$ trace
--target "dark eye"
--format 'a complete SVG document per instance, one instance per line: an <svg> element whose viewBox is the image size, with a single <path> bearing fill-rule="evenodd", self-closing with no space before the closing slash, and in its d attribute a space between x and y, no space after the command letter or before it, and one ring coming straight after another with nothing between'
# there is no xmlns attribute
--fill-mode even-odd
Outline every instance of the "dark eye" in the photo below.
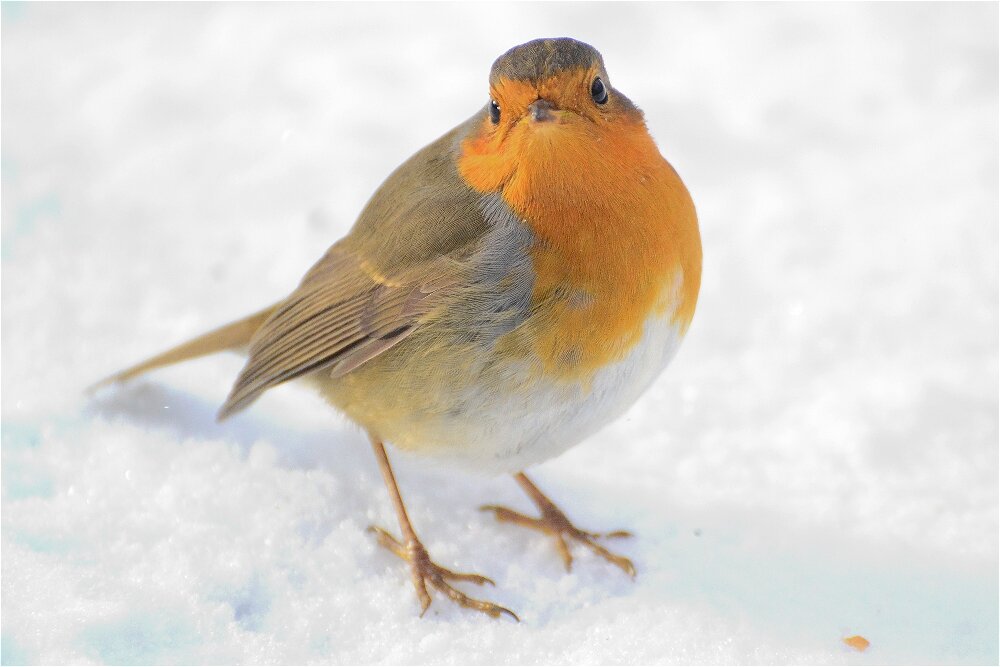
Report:
<svg viewBox="0 0 1000 667"><path fill-rule="evenodd" d="M490 118L493 124L498 124L500 120L500 116L501 114L499 106L496 101L491 99L489 109Z"/></svg>
<svg viewBox="0 0 1000 667"><path fill-rule="evenodd" d="M595 103L602 105L608 101L608 92L603 82L600 77L596 77L591 86L591 96Z"/></svg>

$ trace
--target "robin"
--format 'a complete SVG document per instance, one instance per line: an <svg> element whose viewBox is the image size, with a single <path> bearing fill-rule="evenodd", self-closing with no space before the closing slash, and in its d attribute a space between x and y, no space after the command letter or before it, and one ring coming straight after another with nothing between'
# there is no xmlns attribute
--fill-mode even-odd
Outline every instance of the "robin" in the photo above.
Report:
<svg viewBox="0 0 1000 667"><path fill-rule="evenodd" d="M452 572L432 562L409 519L383 443L485 473L511 473L540 511L534 518L497 505L483 507L498 519L552 535L566 569L571 567L570 543L580 544L634 576L634 564L599 544L598 538L627 536L625 530L601 534L580 530L522 471L561 453L624 412L670 362L691 322L700 286L701 246L694 204L677 173L659 152L646 127L642 112L612 84L599 51L583 42L562 38L534 40L505 52L491 66L489 103L461 124L408 159L375 192L348 235L332 245L286 299L266 309L201 336L107 379L120 382L159 367L223 350L244 350L249 357L219 413L220 420L248 407L267 389L293 379L307 380L330 404L366 430L399 521L401 538L373 526L379 543L407 562L423 614L431 603L428 586L463 606L495 616L514 613L494 603L472 598L452 586L452 582L493 583L484 576Z"/></svg>

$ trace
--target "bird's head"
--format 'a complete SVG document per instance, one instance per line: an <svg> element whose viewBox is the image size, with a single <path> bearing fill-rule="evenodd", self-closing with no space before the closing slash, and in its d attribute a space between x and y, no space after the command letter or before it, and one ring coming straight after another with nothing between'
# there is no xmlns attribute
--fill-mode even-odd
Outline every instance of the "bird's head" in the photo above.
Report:
<svg viewBox="0 0 1000 667"><path fill-rule="evenodd" d="M644 146L650 144L641 111L623 94L613 87L600 53L591 46L570 38L535 40L512 48L494 61L489 78L490 100L461 146L459 162L464 178L478 190L491 191L499 189L512 178L520 166L560 171L592 166L606 155L614 160L628 157L637 137Z"/></svg>
<svg viewBox="0 0 1000 667"><path fill-rule="evenodd" d="M583 122L605 125L627 117L633 119L642 117L629 99L613 88L600 53L591 46L569 38L535 40L513 48L494 61L489 78L491 99L486 111L492 127L483 127L500 139L523 125L536 127L540 124L554 125Z"/></svg>

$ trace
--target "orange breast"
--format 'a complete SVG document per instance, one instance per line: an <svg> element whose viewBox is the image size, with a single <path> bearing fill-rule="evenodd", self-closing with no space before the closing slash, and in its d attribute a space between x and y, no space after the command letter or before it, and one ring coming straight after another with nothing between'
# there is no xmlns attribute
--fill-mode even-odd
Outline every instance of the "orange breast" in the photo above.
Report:
<svg viewBox="0 0 1000 667"><path fill-rule="evenodd" d="M526 119L516 125L499 146L484 132L464 140L458 164L460 174L471 187L483 193L499 191L506 202L532 229L538 241L531 250L535 274L532 326L521 332L517 348L529 345L550 373L582 380L603 366L622 359L642 337L643 323L656 313L671 318L684 332L693 316L700 284L701 246L693 202L677 174L660 154L640 118L601 125L576 117L563 117L559 122L537 123Z"/></svg>

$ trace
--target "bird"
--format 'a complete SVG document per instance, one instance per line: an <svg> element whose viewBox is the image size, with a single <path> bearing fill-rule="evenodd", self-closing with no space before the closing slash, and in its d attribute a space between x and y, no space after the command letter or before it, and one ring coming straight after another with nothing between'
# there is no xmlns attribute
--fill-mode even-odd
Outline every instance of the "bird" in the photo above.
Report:
<svg viewBox="0 0 1000 667"><path fill-rule="evenodd" d="M455 583L493 584L486 576L452 571L435 564L409 518L385 447L386 443L440 464L485 474L511 474L539 511L535 517L495 504L480 507L499 521L549 534L567 571L572 565L571 545L581 545L634 577L634 563L604 546L601 539L630 536L627 531L594 532L578 528L524 471L571 448L619 416L637 400L673 358L692 321L700 289L702 252L696 209L687 188L650 135L643 112L612 83L600 53L587 43L565 37L535 39L500 54L490 68L488 101L467 119L398 166L372 195L347 235L332 244L284 300L110 376L99 384L123 382L160 367L222 351L239 351L248 357L218 415L220 421L248 407L266 390L293 379L307 382L333 407L366 432L399 523L399 537L380 527L370 527L378 543L407 563L422 617L432 603L429 589L467 609L519 619L509 608L462 593Z"/></svg>

